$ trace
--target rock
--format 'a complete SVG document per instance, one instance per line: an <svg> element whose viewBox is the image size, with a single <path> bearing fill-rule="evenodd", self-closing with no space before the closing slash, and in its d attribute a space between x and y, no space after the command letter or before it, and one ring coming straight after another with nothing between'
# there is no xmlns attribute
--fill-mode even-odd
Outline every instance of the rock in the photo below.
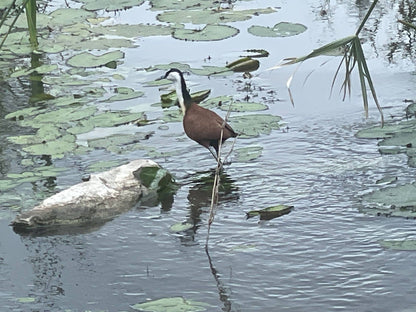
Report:
<svg viewBox="0 0 416 312"><path fill-rule="evenodd" d="M158 183L153 183L147 187L140 180L141 173L144 168L152 168L152 173L154 167L159 168L157 164L150 160L134 160L129 163L98 174L92 174L89 180L75 185L48 198L32 209L19 215L12 221L11 225L15 228L27 229L36 228L47 226L76 225L93 222L101 222L112 218L123 212L127 211L135 205L142 196L147 194L151 188L157 188L161 185ZM164 173L164 177L157 176L158 179L172 177L165 170L161 169Z"/></svg>

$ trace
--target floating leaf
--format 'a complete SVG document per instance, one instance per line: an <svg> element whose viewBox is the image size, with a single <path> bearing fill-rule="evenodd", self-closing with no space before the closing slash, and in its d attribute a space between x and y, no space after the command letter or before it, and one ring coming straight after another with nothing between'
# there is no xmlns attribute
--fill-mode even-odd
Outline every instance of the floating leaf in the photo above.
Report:
<svg viewBox="0 0 416 312"><path fill-rule="evenodd" d="M175 23L179 21L182 23L201 24L210 25L248 20L254 15L273 13L276 11L270 7L265 9L232 10L220 11L222 10L188 10L185 15L182 10L178 11L174 11L170 10L157 15L157 19L162 22Z"/></svg>
<svg viewBox="0 0 416 312"><path fill-rule="evenodd" d="M77 2L80 2L85 4L81 7L88 11L104 10L109 11L114 11L121 10L135 6L139 6L144 3L144 0L120 0L116 1L110 0L77 0Z"/></svg>
<svg viewBox="0 0 416 312"><path fill-rule="evenodd" d="M245 57L231 63L227 65L228 66L226 67L235 72L249 72L257 70L259 68L260 62L257 60L255 60L250 57Z"/></svg>
<svg viewBox="0 0 416 312"><path fill-rule="evenodd" d="M30 297L23 297L15 299L20 303L32 303L36 301L36 298Z"/></svg>
<svg viewBox="0 0 416 312"><path fill-rule="evenodd" d="M201 29L176 29L173 33L173 37L177 39L195 41L213 41L226 39L234 36L238 34L239 30L231 26L225 25L207 25Z"/></svg>
<svg viewBox="0 0 416 312"><path fill-rule="evenodd" d="M222 104L219 108L224 111L241 112L258 111L267 110L268 106L264 104L260 103L248 102L233 102L230 108L230 105L226 105Z"/></svg>
<svg viewBox="0 0 416 312"><path fill-rule="evenodd" d="M366 213L387 216L395 216L409 218L416 218L416 183L406 184L393 187L388 187L378 190L372 192L363 196L363 200L367 202L366 207L362 208L361 211Z"/></svg>
<svg viewBox="0 0 416 312"><path fill-rule="evenodd" d="M194 225L188 222L179 222L170 226L170 228L169 228L171 232L176 232L176 233L180 232L184 232L189 230L193 228L194 226Z"/></svg>
<svg viewBox="0 0 416 312"><path fill-rule="evenodd" d="M75 67L89 67L87 68L103 66L110 62L115 61L121 58L124 58L124 53L118 50L99 55L99 56L86 52L81 53L73 56L67 61L68 65Z"/></svg>
<svg viewBox="0 0 416 312"><path fill-rule="evenodd" d="M382 247L394 250L409 251L416 251L416 240L383 240L379 242Z"/></svg>
<svg viewBox="0 0 416 312"><path fill-rule="evenodd" d="M134 172L134 175L142 182L144 186L150 189L154 189L159 190L165 188L175 182L171 174L165 169L158 167L143 167Z"/></svg>
<svg viewBox="0 0 416 312"><path fill-rule="evenodd" d="M76 149L75 136L69 134L53 141L46 141L43 143L31 145L24 147L23 150L32 155L49 155L55 158L62 158L65 154L73 151Z"/></svg>
<svg viewBox="0 0 416 312"><path fill-rule="evenodd" d="M248 146L250 147L239 148L234 150L235 156L235 160L239 162L248 162L253 160L261 156L263 149L263 147L259 146Z"/></svg>
<svg viewBox="0 0 416 312"><path fill-rule="evenodd" d="M171 35L172 29L169 27L161 25L136 24L130 25L132 24L118 24L116 25L112 25L96 27L92 27L90 31L97 34L115 36L120 36L130 38L136 38L152 36L156 36Z"/></svg>
<svg viewBox="0 0 416 312"><path fill-rule="evenodd" d="M268 27L253 25L247 31L253 35L263 37L285 37L297 35L306 31L307 27L301 24L295 23L284 22L280 22L273 27L272 28Z"/></svg>
<svg viewBox="0 0 416 312"><path fill-rule="evenodd" d="M294 207L293 206L283 205L278 205L276 206L270 207L259 210L253 210L248 212L247 214L247 218L250 218L256 216L260 216L260 220L269 220L290 213L291 211Z"/></svg>
<svg viewBox="0 0 416 312"><path fill-rule="evenodd" d="M130 88L123 87L119 87L115 89L115 91L116 95L114 95L107 99L106 102L122 101L137 98L142 96L145 94L141 91L135 91L134 89Z"/></svg>
<svg viewBox="0 0 416 312"><path fill-rule="evenodd" d="M229 121L235 131L240 134L240 138L258 137L261 134L270 134L272 130L280 128L280 124L281 118L278 116L263 114L250 114L252 115L236 116L230 116Z"/></svg>
<svg viewBox="0 0 416 312"><path fill-rule="evenodd" d="M136 310L144 311L149 312L165 312L170 311L175 312L173 311L184 312L190 312L207 311L208 304L201 302L185 299L181 297L171 297L169 298L164 298L147 302L136 304L130 307Z"/></svg>

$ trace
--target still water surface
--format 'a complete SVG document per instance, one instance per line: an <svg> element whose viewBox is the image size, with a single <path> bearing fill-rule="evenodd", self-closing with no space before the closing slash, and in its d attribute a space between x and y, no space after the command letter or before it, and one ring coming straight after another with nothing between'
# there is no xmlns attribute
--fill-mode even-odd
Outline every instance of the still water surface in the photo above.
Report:
<svg viewBox="0 0 416 312"><path fill-rule="evenodd" d="M295 68L272 71L265 70L285 57L305 54L318 45L353 33L363 12L356 9L356 4L334 2L328 19L319 16L320 1L280 1L281 10L269 16L260 16L254 22L271 26L282 20L303 23L309 27L308 33L285 39L256 38L242 31L238 37L214 43L191 43L163 38L145 38L136 50L127 50L124 69L133 85L147 74L136 70L151 64L182 61L199 68L208 55L219 64L249 48L265 48L272 56L264 60L248 91L241 91L247 84L240 76L207 78L195 76L187 77L192 90L212 89L213 96L227 94L242 98L248 95L269 105L269 113L280 115L288 127L254 139L237 139L237 147L258 145L263 148L262 156L248 163L233 161L225 169L223 179L230 183L232 189L221 197L210 237L210 253L214 274L204 249L210 195L204 178L209 177L215 164L209 153L186 138L179 123L169 125L169 130L161 130L154 126L156 133L149 142L174 155L155 160L174 174L181 185L171 207L155 207L147 203L103 225L84 233L43 236L39 237L19 236L9 227L7 218L0 221L0 305L7 311L129 311L131 305L150 299L180 296L209 304L210 311L416 311L415 253L383 249L378 242L384 239L415 239L415 220L369 216L360 212L360 195L377 188L375 181L386 176L397 176L400 183L414 181L415 170L406 166L407 158L402 155L379 155L375 141L360 140L354 137L355 131L379 122L376 109L371 109L369 120L364 119L359 91L356 85L350 100L342 103L336 91L329 99L329 87L337 61L320 68L320 62L305 63L298 71L293 86L296 106L291 105L285 89L285 82ZM384 57L390 28L386 27L376 33L368 33L366 39L377 41L377 51L366 45L370 67L382 105L386 107L386 116L402 114L404 99L414 98L415 79L410 68L401 64L389 64ZM76 183L87 163L113 157L98 151L86 157L80 156L59 161L64 165L74 167L73 172L57 179L58 189ZM276 204L291 204L296 208L289 214L271 221L246 220L244 213ZM195 222L195 230L184 234L169 233L170 225L183 221ZM148 88L142 103L157 103L159 90ZM136 15L130 10L113 17L115 22L127 22ZM252 1L238 4L242 7L271 5L268 1ZM15 298L35 297L35 303L20 303ZM142 150L127 156L131 159L143 157ZM390 14L376 14L382 25ZM254 21L236 23L243 30ZM318 68L304 85L303 80L315 67ZM170 44L170 50L160 48L160 44ZM157 116L160 112L153 110L147 114ZM135 10L146 13L146 6Z"/></svg>

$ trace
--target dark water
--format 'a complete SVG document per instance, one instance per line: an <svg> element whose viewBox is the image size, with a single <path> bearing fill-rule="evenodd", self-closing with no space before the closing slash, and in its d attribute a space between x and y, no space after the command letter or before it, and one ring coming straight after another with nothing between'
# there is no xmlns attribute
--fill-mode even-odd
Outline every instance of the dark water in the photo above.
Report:
<svg viewBox="0 0 416 312"><path fill-rule="evenodd" d="M263 148L262 157L248 163L234 161L226 167L223 178L230 188L221 197L210 237L211 266L204 248L206 236L210 194L208 179L215 164L207 151L184 137L180 123L169 125L169 130L160 130L154 125L156 133L148 143L174 155L154 159L174 174L181 186L171 207L153 206L147 202L109 222L72 234L64 231L59 235L19 236L7 225L15 213L5 210L8 215L0 220L0 303L4 311L130 311L133 304L151 299L180 296L210 304L208 311L416 311L415 253L385 249L380 246L379 240L415 239L415 220L369 216L361 213L361 195L377 187L375 181L386 176L397 176L399 183L414 181L415 170L406 166L407 158L402 155L379 155L375 141L359 140L354 137L355 131L379 122L377 110L372 107L369 120L364 119L359 89L355 82L351 99L343 103L336 92L328 99L329 87L337 62L332 61L321 69L319 60L303 64L296 74L293 87L296 105L291 107L284 84L294 68L271 71L264 70L286 57L305 54L318 45L352 33L366 9L358 10L356 4L332 3L327 18L319 15L324 1L283 1L277 4L283 8L273 15L257 17L255 24L273 25L282 20L305 23L310 31L297 37L281 39L256 38L242 31L240 35L225 41L208 43L192 43L163 38L144 38L139 48L126 51L125 66L120 69L137 88L137 82L160 74L145 74L137 69L151 64L183 61L199 68L209 53L213 62L221 63L249 48L265 48L271 53L253 79L249 91L239 91L246 85L239 75L225 78L187 77L193 90L211 88L214 95L231 94L241 98L247 95L268 104L270 113L280 115L289 128L253 139L238 139L236 148L257 145ZM402 100L414 97L415 77L407 59L389 65L385 57L391 37L395 4L382 3L383 9L369 25L380 25L378 32L368 32L365 37L368 42L376 42L376 49L366 43L365 48L380 100L386 111L386 119L401 113L405 106ZM46 186L38 185L42 192L53 192L77 182L84 168L95 161L119 157L98 151L86 156L69 157L55 163L73 168ZM270 221L246 220L245 213L250 210L263 208L277 204L288 204L296 206L290 214ZM37 203L36 186L21 186L9 193ZM178 234L169 232L170 225L187 220L195 224L194 231ZM144 98L133 105L144 105L158 101L159 90L148 88ZM238 3L240 7L260 7L270 5L267 0ZM120 13L114 17L117 21L129 21L135 10ZM122 156L129 159L143 157L143 150ZM158 48L162 42L172 44L169 51ZM254 21L236 23L243 30ZM34 297L35 302L25 303L17 299ZM304 77L318 67L307 82L303 85ZM153 108L147 114L157 116L161 113ZM11 160L4 173L16 166ZM172 141L171 134L181 135ZM145 7L135 11L145 12Z"/></svg>

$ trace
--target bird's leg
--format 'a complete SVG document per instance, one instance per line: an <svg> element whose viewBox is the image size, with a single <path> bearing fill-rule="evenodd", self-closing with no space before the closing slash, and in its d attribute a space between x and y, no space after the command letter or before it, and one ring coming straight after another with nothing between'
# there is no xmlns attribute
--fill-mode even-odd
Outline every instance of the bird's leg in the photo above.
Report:
<svg viewBox="0 0 416 312"><path fill-rule="evenodd" d="M220 159L219 160L216 154L215 155L211 148L213 146L209 146L208 149L216 160L218 165L220 166L218 167L222 168L223 165Z"/></svg>

